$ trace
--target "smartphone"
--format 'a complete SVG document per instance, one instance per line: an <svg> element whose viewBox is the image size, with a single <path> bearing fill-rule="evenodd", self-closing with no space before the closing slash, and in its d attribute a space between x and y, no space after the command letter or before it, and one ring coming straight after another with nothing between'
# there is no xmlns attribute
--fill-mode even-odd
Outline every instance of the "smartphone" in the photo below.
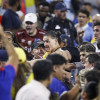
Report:
<svg viewBox="0 0 100 100"><path fill-rule="evenodd" d="M75 82L75 69L72 69L71 72L71 83L74 84Z"/></svg>
<svg viewBox="0 0 100 100"><path fill-rule="evenodd" d="M78 73L78 69L72 69L71 72L71 83L74 84L75 84L75 74L78 75L79 71Z"/></svg>

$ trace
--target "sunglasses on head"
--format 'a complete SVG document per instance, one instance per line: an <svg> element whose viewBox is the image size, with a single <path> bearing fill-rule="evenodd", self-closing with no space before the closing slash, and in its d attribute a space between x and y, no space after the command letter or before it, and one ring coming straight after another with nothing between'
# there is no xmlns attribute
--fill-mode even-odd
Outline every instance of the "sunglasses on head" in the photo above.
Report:
<svg viewBox="0 0 100 100"><path fill-rule="evenodd" d="M24 22L29 25L30 23L30 25L34 24L34 23L27 21L28 22Z"/></svg>

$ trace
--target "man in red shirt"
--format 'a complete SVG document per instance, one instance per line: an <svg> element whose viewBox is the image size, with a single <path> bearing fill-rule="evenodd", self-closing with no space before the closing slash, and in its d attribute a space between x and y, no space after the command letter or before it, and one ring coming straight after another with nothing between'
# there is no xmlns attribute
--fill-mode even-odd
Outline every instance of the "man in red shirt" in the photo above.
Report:
<svg viewBox="0 0 100 100"><path fill-rule="evenodd" d="M16 33L16 37L18 42L21 46L22 47L29 53L31 53L32 50L31 49L32 44L36 38L37 39L43 40L43 36L46 32L43 30L35 28L37 27L37 16L33 13L29 13L25 15L24 23L25 25L25 29Z"/></svg>

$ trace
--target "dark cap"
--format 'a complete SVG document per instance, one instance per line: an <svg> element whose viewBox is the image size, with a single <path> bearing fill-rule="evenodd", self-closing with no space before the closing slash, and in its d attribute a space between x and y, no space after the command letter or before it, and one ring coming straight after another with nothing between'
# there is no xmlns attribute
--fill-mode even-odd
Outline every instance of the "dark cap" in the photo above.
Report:
<svg viewBox="0 0 100 100"><path fill-rule="evenodd" d="M71 44L71 40L67 35L63 34L62 33L61 38L62 42L69 44Z"/></svg>
<svg viewBox="0 0 100 100"><path fill-rule="evenodd" d="M7 61L8 59L8 55L6 50L0 50L0 61Z"/></svg>
<svg viewBox="0 0 100 100"><path fill-rule="evenodd" d="M63 2L59 2L55 5L55 9L58 10L64 11L68 10L66 6Z"/></svg>
<svg viewBox="0 0 100 100"><path fill-rule="evenodd" d="M38 48L40 46L44 46L44 42L40 40L36 40L38 41L34 41L32 46L32 50L34 48Z"/></svg>

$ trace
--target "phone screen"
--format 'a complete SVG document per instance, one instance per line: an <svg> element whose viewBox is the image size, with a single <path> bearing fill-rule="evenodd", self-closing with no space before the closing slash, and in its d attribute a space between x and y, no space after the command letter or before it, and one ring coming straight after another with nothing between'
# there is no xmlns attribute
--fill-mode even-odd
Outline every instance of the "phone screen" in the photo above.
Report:
<svg viewBox="0 0 100 100"><path fill-rule="evenodd" d="M74 84L75 82L75 69L72 69L71 72L71 83Z"/></svg>

